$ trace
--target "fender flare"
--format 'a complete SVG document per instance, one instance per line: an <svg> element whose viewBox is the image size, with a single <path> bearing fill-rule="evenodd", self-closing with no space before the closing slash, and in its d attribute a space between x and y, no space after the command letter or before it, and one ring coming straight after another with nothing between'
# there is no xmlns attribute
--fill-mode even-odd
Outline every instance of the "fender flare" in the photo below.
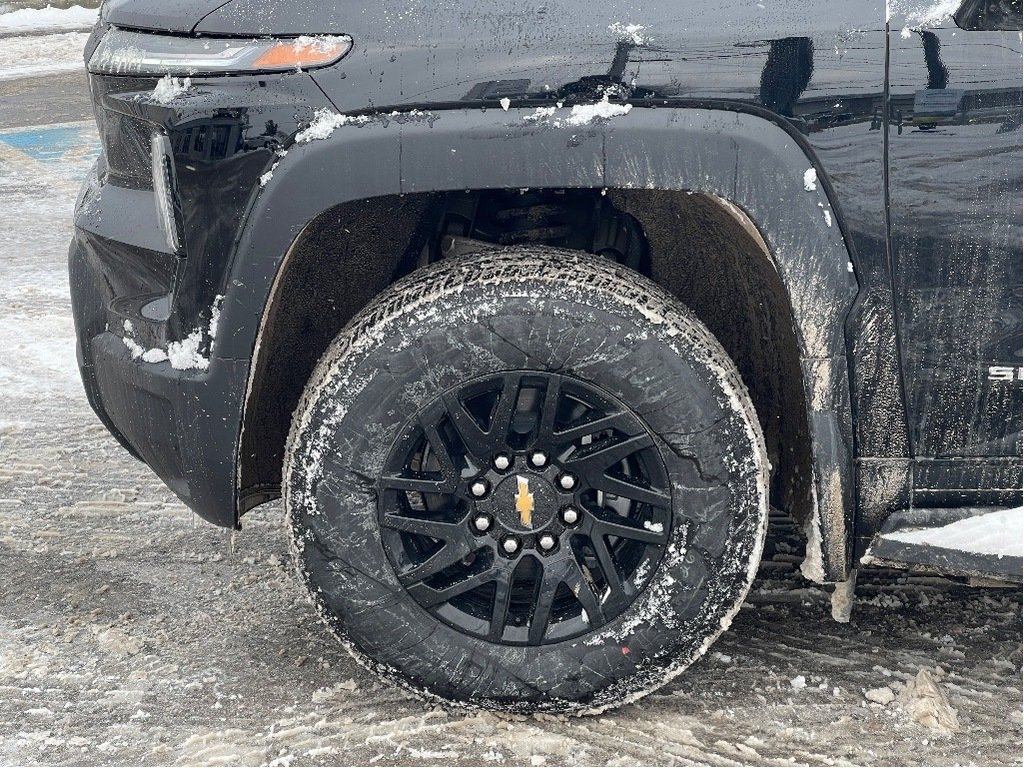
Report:
<svg viewBox="0 0 1024 768"><path fill-rule="evenodd" d="M843 582L849 574L854 512L854 462L851 403L844 325L858 292L850 248L826 178L799 134L753 109L687 107L634 108L624 115L582 126L567 125L568 108L546 118L529 109L489 110L456 108L427 112L392 113L342 125L325 139L293 144L256 195L237 242L227 282L221 324L234 332L219 340L213 355L224 359L250 360L250 378L259 354L259 336L274 283L303 227L321 213L341 203L387 195L494 188L639 188L698 192L715 196L731 204L757 228L788 294L800 355L812 457L812 514L805 526L809 546L802 570L813 581ZM816 168L817 182L805 184L805 171Z"/></svg>

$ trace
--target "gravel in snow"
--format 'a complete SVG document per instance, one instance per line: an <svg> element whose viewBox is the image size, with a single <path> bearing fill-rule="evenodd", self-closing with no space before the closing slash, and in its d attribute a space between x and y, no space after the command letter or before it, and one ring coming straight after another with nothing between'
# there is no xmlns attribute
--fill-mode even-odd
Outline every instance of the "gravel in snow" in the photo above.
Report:
<svg viewBox="0 0 1024 768"><path fill-rule="evenodd" d="M542 765L668 764L835 765L1021 764L1021 590L972 589L942 579L873 568L861 569L850 624L831 623L829 592L800 577L801 544L787 529L769 546L746 606L706 658L658 693L600 718L516 717L446 711L381 684L342 653L317 619L293 578L279 505L254 510L236 535L198 521L146 468L125 453L90 412L77 377L66 273L66 248L77 185L63 166L23 163L0 151L0 230L5 233L6 254L0 265L0 557L5 575L0 597L0 763L13 764ZM865 697L867 691L890 687L895 699L884 705ZM958 730L947 729L952 721L935 689L954 712Z"/></svg>

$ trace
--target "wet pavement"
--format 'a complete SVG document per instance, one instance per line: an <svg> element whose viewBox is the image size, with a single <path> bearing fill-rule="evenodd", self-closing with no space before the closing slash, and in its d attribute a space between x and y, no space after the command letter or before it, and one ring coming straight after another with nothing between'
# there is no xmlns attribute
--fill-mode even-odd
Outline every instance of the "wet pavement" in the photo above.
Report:
<svg viewBox="0 0 1024 768"><path fill-rule="evenodd" d="M0 129L6 129L47 124L90 120L93 114L86 83L84 70L56 73L27 78L0 80Z"/></svg>

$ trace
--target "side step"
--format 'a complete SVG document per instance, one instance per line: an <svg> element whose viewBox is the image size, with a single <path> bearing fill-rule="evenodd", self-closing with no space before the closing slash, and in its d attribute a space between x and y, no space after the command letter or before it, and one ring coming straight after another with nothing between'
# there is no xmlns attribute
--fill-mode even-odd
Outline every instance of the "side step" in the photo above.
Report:
<svg viewBox="0 0 1024 768"><path fill-rule="evenodd" d="M875 563L936 573L1022 583L1024 568L1024 507L1010 509L976 508L902 510L891 514L860 561L866 565Z"/></svg>

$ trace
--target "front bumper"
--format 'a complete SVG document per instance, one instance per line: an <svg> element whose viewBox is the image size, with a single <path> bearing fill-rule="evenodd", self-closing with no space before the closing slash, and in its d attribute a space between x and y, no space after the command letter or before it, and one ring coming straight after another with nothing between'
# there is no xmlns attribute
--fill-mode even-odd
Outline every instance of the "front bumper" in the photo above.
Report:
<svg viewBox="0 0 1024 768"><path fill-rule="evenodd" d="M94 235L79 229L69 251L69 263L72 305L76 320L78 361L89 402L108 429L135 456L145 462L177 496L204 519L224 527L237 524L235 497L235 463L240 420L249 362L211 358L208 370L175 370L168 361L150 363L134 358L110 308L108 283L104 279L101 252Z"/></svg>
<svg viewBox="0 0 1024 768"><path fill-rule="evenodd" d="M231 304L237 287L228 280L236 242L252 202L260 190L259 179L279 157L278 153L327 101L308 74L292 73L276 76L197 79L188 94L169 102L152 97L157 79L91 75L90 83L103 151L80 196L75 213L75 233L68 258L80 370L91 405L105 425L131 453L145 462L185 503L206 520L224 526L237 525L237 467L239 435L251 353L219 357L213 324L221 307ZM165 135L172 150L182 247L173 252L159 224L149 153L153 134ZM174 357L175 345L187 347L192 338L191 361ZM220 328L221 339L231 336L231 328Z"/></svg>

